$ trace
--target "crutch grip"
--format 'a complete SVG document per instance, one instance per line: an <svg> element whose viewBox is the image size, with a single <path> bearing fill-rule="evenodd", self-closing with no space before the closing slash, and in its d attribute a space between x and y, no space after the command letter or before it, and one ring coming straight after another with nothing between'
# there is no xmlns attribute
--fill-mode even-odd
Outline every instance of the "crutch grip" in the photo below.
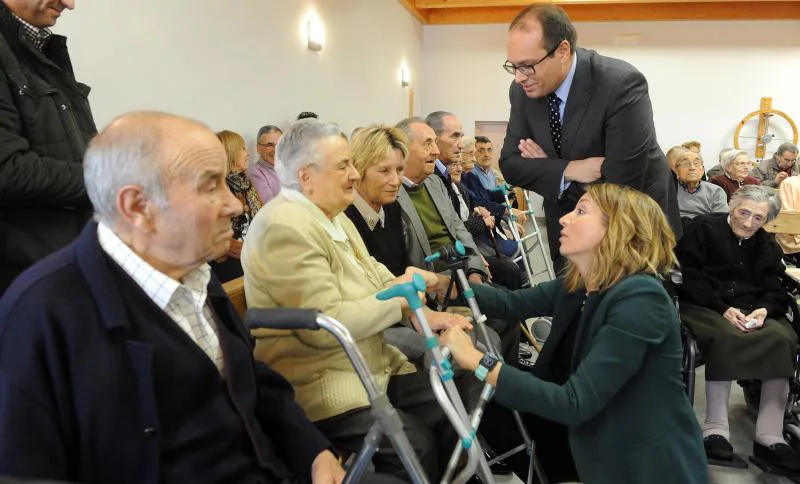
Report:
<svg viewBox="0 0 800 484"><path fill-rule="evenodd" d="M320 311L316 309L286 308L253 308L247 310L244 320L246 327L250 330L262 328L292 330L301 329L318 330L319 326L317 322L317 317Z"/></svg>
<svg viewBox="0 0 800 484"><path fill-rule="evenodd" d="M424 259L426 263L431 263L442 258L449 259L451 256L456 257L464 257L467 253L466 248L460 240L456 240L451 252L450 247L442 246L435 252Z"/></svg>
<svg viewBox="0 0 800 484"><path fill-rule="evenodd" d="M375 297L379 300L387 300L396 297L403 297L408 301L409 307L413 310L421 309L423 305L419 293L426 291L426 284L424 278L419 274L414 273L411 281L407 283L398 284L379 292Z"/></svg>

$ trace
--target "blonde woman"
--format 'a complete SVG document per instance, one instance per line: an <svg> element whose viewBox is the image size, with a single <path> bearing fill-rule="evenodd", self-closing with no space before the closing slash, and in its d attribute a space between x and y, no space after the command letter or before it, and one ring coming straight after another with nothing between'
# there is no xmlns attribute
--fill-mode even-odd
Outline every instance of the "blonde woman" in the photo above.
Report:
<svg viewBox="0 0 800 484"><path fill-rule="evenodd" d="M242 205L243 209L241 214L231 219L233 234L229 249L225 256L212 262L212 268L219 279L224 282L234 279L243 275L240 259L242 244L252 219L262 206L261 200L247 173L249 154L243 137L235 132L225 130L215 133L226 151L228 172L225 181L230 190Z"/></svg>
<svg viewBox="0 0 800 484"><path fill-rule="evenodd" d="M498 404L566 426L577 476L559 474L553 481L578 478L584 483L647 484L670 483L707 483L708 475L699 426L681 381L682 347L675 308L658 278L677 263L673 254L676 239L662 211L653 199L631 188L610 184L589 185L573 211L561 218L560 252L568 261L565 277L515 292L483 286L472 287L482 309L487 315L522 320L535 315L553 316L552 333L531 373L499 363L476 350L462 331L451 328L441 338L461 366L475 371L495 387ZM542 452L552 444L547 434L540 439ZM443 276L437 285L439 291L448 281ZM541 456L546 467L549 459Z"/></svg>

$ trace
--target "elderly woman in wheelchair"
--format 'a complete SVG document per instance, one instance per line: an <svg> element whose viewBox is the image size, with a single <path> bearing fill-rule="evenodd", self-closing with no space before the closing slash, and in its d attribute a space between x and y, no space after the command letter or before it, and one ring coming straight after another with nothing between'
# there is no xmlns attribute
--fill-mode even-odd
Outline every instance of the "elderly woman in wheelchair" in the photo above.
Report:
<svg viewBox="0 0 800 484"><path fill-rule="evenodd" d="M753 450L754 463L792 475L800 475L800 459L783 438L783 421L790 380L794 372L794 359L797 352L797 335L785 316L790 303L779 279L784 272L780 250L773 237L761 228L778 214L780 204L774 190L761 186L744 186L732 195L729 213L700 215L689 224L677 248L677 255L683 271L683 283L678 289L681 302L681 318L696 340L706 365L706 386L707 412L703 428L704 445L709 461L732 461L735 457L729 440L728 403L732 380L761 380L761 394Z"/></svg>

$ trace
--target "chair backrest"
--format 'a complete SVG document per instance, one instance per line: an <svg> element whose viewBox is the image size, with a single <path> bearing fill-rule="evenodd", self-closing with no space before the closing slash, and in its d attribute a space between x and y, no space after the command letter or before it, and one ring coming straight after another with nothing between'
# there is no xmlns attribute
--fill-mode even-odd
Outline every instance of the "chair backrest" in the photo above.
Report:
<svg viewBox="0 0 800 484"><path fill-rule="evenodd" d="M227 282L222 285L224 289L240 317L243 318L247 309L244 286L244 278L243 276Z"/></svg>
<svg viewBox="0 0 800 484"><path fill-rule="evenodd" d="M800 235L800 212L788 211L781 211L777 217L772 221L764 225L764 230L771 233L778 234Z"/></svg>

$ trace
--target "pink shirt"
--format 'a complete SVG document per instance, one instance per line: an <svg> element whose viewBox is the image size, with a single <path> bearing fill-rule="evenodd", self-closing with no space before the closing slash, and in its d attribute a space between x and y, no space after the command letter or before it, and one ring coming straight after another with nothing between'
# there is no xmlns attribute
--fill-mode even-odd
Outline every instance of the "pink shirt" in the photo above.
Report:
<svg viewBox="0 0 800 484"><path fill-rule="evenodd" d="M279 193L281 186L279 178L273 166L270 165L262 160L251 165L248 171L249 176L259 195L263 203L265 204L275 197Z"/></svg>

